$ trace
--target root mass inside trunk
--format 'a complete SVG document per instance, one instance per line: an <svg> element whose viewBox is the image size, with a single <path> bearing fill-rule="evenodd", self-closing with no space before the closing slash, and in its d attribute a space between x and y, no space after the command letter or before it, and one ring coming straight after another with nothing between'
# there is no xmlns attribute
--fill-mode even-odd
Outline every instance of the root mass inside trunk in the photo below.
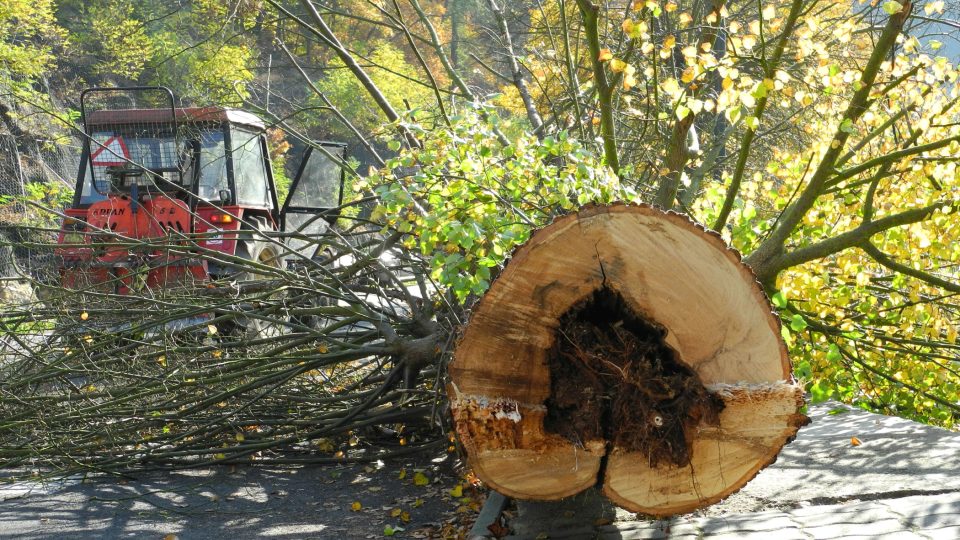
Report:
<svg viewBox="0 0 960 540"><path fill-rule="evenodd" d="M604 439L623 450L640 452L647 456L651 465L665 464L681 467L689 464L691 451L686 434L702 422L716 425L724 402L707 391L696 373L678 359L678 354L664 342L666 330L633 312L617 292L604 287L561 317L554 348L547 357L551 376L551 393L546 403L545 430L562 436L576 443Z"/></svg>

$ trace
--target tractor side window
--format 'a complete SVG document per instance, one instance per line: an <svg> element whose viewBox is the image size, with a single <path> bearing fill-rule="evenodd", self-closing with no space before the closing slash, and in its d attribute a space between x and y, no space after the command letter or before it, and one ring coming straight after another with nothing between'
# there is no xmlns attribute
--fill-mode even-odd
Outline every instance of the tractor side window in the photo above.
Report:
<svg viewBox="0 0 960 540"><path fill-rule="evenodd" d="M199 197L206 200L219 200L219 194L221 190L229 190L229 185L227 179L225 146L223 133L218 130L205 130L200 133L200 173L198 193Z"/></svg>
<svg viewBox="0 0 960 540"><path fill-rule="evenodd" d="M92 204L106 198L105 193L106 189L94 189L94 181L89 160L87 160L83 172L83 178L80 183L81 187L81 192L79 204L84 205Z"/></svg>
<svg viewBox="0 0 960 540"><path fill-rule="evenodd" d="M265 163L259 136L260 135L234 127L232 133L232 153L235 183L237 191L237 200L239 204L260 207L271 207L271 198L269 192Z"/></svg>

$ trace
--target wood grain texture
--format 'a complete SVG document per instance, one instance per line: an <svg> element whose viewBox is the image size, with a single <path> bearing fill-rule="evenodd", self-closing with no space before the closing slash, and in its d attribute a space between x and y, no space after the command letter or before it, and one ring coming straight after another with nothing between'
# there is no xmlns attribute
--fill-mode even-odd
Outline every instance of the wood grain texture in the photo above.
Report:
<svg viewBox="0 0 960 540"><path fill-rule="evenodd" d="M602 481L607 496L629 510L659 515L690 511L734 492L774 459L781 447L797 432L802 416L796 414L803 401L793 378L778 319L751 271L715 232L705 230L682 215L641 205L590 206L560 219L536 233L520 248L473 312L450 367L450 394L458 434L477 475L497 490L514 497L549 500L569 496ZM544 404L551 390L547 356L553 347L559 318L604 286L618 293L634 312L666 329L665 341L726 405L718 426L700 426L690 441L693 452L689 468L649 467L643 456L612 447L606 440L572 441L543 431ZM602 457L608 453L606 471L600 471Z"/></svg>

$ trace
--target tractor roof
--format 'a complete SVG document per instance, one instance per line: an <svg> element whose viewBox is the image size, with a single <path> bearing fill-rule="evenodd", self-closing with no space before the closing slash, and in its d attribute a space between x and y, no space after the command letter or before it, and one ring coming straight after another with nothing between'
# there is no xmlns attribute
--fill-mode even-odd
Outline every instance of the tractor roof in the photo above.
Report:
<svg viewBox="0 0 960 540"><path fill-rule="evenodd" d="M226 121L236 124L240 124L260 130L266 129L263 121L255 115L241 110L222 107L189 107L189 108L174 108L178 122L196 123L207 122L221 122ZM165 123L171 120L170 109L161 108L157 109L109 109L90 111L87 116L87 122L90 126L145 123Z"/></svg>

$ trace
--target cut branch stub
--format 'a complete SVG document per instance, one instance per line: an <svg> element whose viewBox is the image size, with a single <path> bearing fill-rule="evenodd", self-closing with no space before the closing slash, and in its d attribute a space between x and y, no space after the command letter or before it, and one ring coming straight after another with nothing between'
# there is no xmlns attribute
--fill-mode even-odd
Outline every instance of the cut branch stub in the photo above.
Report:
<svg viewBox="0 0 960 540"><path fill-rule="evenodd" d="M561 218L540 231L514 253L512 260L475 309L450 367L450 395L457 432L477 475L496 490L516 498L550 500L570 496L599 483L607 497L628 510L659 516L688 512L722 499L739 488L772 461L803 423L801 389L794 383L778 320L751 271L717 234L703 229L682 215L645 206L590 207Z"/></svg>

